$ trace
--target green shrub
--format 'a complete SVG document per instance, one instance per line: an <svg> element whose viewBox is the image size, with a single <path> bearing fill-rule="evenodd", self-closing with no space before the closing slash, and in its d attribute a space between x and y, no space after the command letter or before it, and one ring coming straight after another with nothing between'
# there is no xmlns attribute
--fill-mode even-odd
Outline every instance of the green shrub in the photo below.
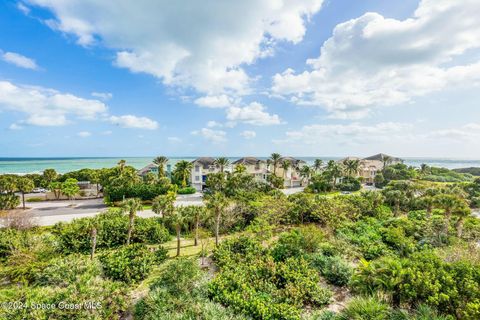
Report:
<svg viewBox="0 0 480 320"><path fill-rule="evenodd" d="M196 189L193 187L186 187L182 188L179 188L177 191L178 194L192 194L196 193Z"/></svg>
<svg viewBox="0 0 480 320"><path fill-rule="evenodd" d="M379 229L382 227L382 223L374 218L365 218L367 219L360 220L354 223L348 223L337 231L340 238L344 238L359 248L364 258L369 260L374 259L389 252L387 245L382 240L382 236Z"/></svg>
<svg viewBox="0 0 480 320"><path fill-rule="evenodd" d="M107 252L99 256L105 275L110 278L128 283L133 283L144 279L149 273L156 261L155 253L150 250L143 244L132 244L112 251Z"/></svg>
<svg viewBox="0 0 480 320"><path fill-rule="evenodd" d="M480 308L480 268L472 263L463 261L449 262L444 261L430 251L425 250L413 254L407 258L402 259L389 257L385 257L369 262L363 261L351 281L353 288L357 291L365 293L383 292L390 296L394 305L408 305L413 306L419 303L424 303L435 308L442 313L460 315L465 319L474 319L478 318Z"/></svg>
<svg viewBox="0 0 480 320"><path fill-rule="evenodd" d="M343 286L347 285L353 273L353 269L341 258L338 256L325 256L320 254L316 254L311 257L311 263L322 275L330 283L339 286Z"/></svg>
<svg viewBox="0 0 480 320"><path fill-rule="evenodd" d="M126 289L123 284L109 281L98 278L83 280L65 287L39 286L32 287L26 286L22 286L4 289L0 289L0 301L4 302L13 301L19 302L26 306L31 306L22 308L0 308L0 319L19 320L30 319L34 320L53 319L71 319L75 320L92 319L120 319L123 314L127 311L128 307Z"/></svg>
<svg viewBox="0 0 480 320"><path fill-rule="evenodd" d="M134 228L132 235L132 241L140 243L153 244L163 243L169 241L171 237L167 229L163 226L162 219L155 217L149 218L136 218Z"/></svg>
<svg viewBox="0 0 480 320"><path fill-rule="evenodd" d="M262 247L261 243L256 239L252 237L244 236L239 236L241 237L227 239L221 242L221 245L220 245L214 249L212 257L218 267L228 266L236 263L245 262L255 260L258 256L262 256L268 253L268 250Z"/></svg>
<svg viewBox="0 0 480 320"><path fill-rule="evenodd" d="M76 252L88 253L91 249L91 230L95 226L97 230L97 249L114 248L125 244L128 226L128 216L122 213L118 210L110 210L91 218L86 218L76 219L72 222L68 223L59 223L55 225L52 231L57 236L60 251L65 253ZM161 223L160 218L136 218L131 242L152 244L161 243L171 240L167 229Z"/></svg>
<svg viewBox="0 0 480 320"><path fill-rule="evenodd" d="M272 255L276 261L283 261L290 257L299 257L306 254L315 252L319 248L324 236L320 229L312 225L308 226L305 226L291 230L291 231L282 233L277 243L272 250Z"/></svg>
<svg viewBox="0 0 480 320"><path fill-rule="evenodd" d="M288 258L284 255L285 259L281 261L274 260L268 249L264 249L258 242L243 237L238 239L231 239L221 243L219 247L215 250L214 259L221 262L219 265L220 269L216 276L209 284L209 296L215 301L255 319L299 319L302 308L306 306L319 307L327 304L331 296L331 291L319 285L320 281L319 274L302 258L292 257ZM300 230L287 234L289 244L291 238L295 239L291 242L297 245L297 240ZM302 246L302 250L313 247L311 245Z"/></svg>
<svg viewBox="0 0 480 320"><path fill-rule="evenodd" d="M235 316L230 310L208 299L206 289L206 278L200 269L196 259L179 258L171 261L166 265L159 278L152 283L148 295L139 301L135 306L134 313L135 319L149 320L166 319L207 319L230 320L244 319L244 317Z"/></svg>
<svg viewBox="0 0 480 320"><path fill-rule="evenodd" d="M153 184L137 183L130 185L108 186L104 188L104 193L110 202L114 202L121 201L125 198L139 198L143 200L150 200L154 199L158 195L166 194L170 186L167 184Z"/></svg>
<svg viewBox="0 0 480 320"><path fill-rule="evenodd" d="M20 199L17 195L13 194L1 194L0 192L0 210L8 210L13 209L19 206L20 204Z"/></svg>
<svg viewBox="0 0 480 320"><path fill-rule="evenodd" d="M101 267L97 260L91 261L88 256L77 255L75 254L64 257L60 257L50 260L46 266L40 270L38 270L36 277L36 283L43 286L59 286L64 287L77 282L80 278L91 279L101 275Z"/></svg>
<svg viewBox="0 0 480 320"><path fill-rule="evenodd" d="M390 309L387 303L381 302L377 299L373 297L361 298L363 297L358 297L350 301L344 310L340 313L340 319L345 320L385 320L389 319Z"/></svg>
<svg viewBox="0 0 480 320"><path fill-rule="evenodd" d="M338 184L337 188L342 191L357 191L361 189L361 184L359 180L353 177L344 177L341 182L342 183Z"/></svg>

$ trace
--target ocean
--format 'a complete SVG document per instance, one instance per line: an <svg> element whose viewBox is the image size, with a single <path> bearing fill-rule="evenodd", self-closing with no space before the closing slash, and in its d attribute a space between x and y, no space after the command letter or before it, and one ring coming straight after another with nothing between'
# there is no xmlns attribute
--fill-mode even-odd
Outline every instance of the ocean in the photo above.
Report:
<svg viewBox="0 0 480 320"><path fill-rule="evenodd" d="M126 160L127 165L140 169L152 162L153 157L127 157L123 158L117 157L79 157L75 158L0 158L0 174L7 173L21 174L32 173L40 173L45 169L52 168L61 173L87 168L95 169L113 167L122 159ZM480 167L480 160L455 159L437 158L404 158L407 165L418 167L423 163L432 166L450 168L448 169L471 167ZM319 158L325 161L342 159L340 157L296 157L305 161L311 165L315 159ZM180 160L193 160L197 157L170 157L169 163L173 165ZM230 157L233 162L239 157ZM266 159L266 157L258 157L261 159Z"/></svg>

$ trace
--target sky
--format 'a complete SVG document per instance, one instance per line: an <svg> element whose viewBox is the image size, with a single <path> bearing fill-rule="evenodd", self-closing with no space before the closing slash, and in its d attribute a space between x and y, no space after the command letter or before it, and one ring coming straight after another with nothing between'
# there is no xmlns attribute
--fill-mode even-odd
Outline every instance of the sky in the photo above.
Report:
<svg viewBox="0 0 480 320"><path fill-rule="evenodd" d="M179 1L157 0L118 1L86 0L10 0L0 2L0 157L148 156L161 155L174 156L266 156L273 152L296 156L366 156L381 152L404 157L438 157L480 159L480 25L478 0L409 0L395 1L373 0L265 0Z"/></svg>

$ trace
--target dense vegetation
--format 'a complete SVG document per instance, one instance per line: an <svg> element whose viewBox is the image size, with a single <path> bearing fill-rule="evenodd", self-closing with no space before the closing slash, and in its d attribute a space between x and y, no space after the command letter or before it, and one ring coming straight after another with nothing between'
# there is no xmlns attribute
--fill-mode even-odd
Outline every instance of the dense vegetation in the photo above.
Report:
<svg viewBox="0 0 480 320"><path fill-rule="evenodd" d="M309 185L305 192L286 196L272 183L258 183L241 168L232 173L222 172L208 176L204 207L174 207L178 187L171 186L151 200L152 209L159 217L146 219L135 216L143 206L139 198L126 198L119 206L93 218L83 218L49 227L24 229L6 228L0 230L0 301L17 302L0 309L0 319L120 319L132 316L136 319L377 319L381 320L460 319L480 319L480 220L470 213L480 205L480 180L465 179L451 183L432 182L421 178L440 171L421 171L398 165L385 170L386 183L381 190L343 194L331 192L356 185L352 165L330 163L304 175ZM117 167L125 175L111 175L111 185L125 186L131 183L125 168ZM188 189L183 163L172 181Z"/></svg>

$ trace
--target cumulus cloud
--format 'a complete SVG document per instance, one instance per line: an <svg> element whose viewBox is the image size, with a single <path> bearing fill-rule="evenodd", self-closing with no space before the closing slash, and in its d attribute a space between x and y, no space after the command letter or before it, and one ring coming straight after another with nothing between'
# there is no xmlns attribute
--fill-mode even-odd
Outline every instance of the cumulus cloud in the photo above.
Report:
<svg viewBox="0 0 480 320"><path fill-rule="evenodd" d="M110 116L109 121L114 124L124 128L132 128L143 129L154 130L159 127L158 123L154 120L150 119L146 117L139 117L132 115L123 115L121 116Z"/></svg>
<svg viewBox="0 0 480 320"><path fill-rule="evenodd" d="M241 131L240 136L241 136L245 138L246 139L251 139L256 137L256 132L254 131L246 130L242 132Z"/></svg>
<svg viewBox="0 0 480 320"><path fill-rule="evenodd" d="M277 41L288 41L294 43L301 41L306 31L305 23L310 16L320 10L323 0L309 0L287 1L270 0L260 1L251 0L239 1L190 1L187 5L185 2L152 0L103 2L92 0L28 0L29 5L36 5L51 9L56 19L47 21L48 26L65 33L73 34L80 45L92 45L100 43L117 51L115 64L120 67L127 68L133 72L147 73L159 78L167 85L186 86L211 95L227 92L244 93L248 91L251 80L242 66L253 63L257 59L271 54Z"/></svg>
<svg viewBox="0 0 480 320"><path fill-rule="evenodd" d="M91 133L87 131L80 131L82 132L78 132L77 135L79 137L83 138L90 137L91 135Z"/></svg>
<svg viewBox="0 0 480 320"><path fill-rule="evenodd" d="M192 131L191 134L194 135L201 136L207 140L212 142L215 143L219 143L226 142L227 140L226 136L226 132L222 130L215 130L207 128L201 128L203 129Z"/></svg>
<svg viewBox="0 0 480 320"><path fill-rule="evenodd" d="M408 102L417 97L452 86L478 84L480 79L480 60L464 59L470 53L480 48L480 21L477 14L480 10L480 3L476 0L453 1L447 0L422 0L412 17L404 20L388 19L377 13L367 13L360 17L340 24L335 27L333 35L323 44L319 58L306 60L310 70L298 73L291 68L274 76L272 88L273 93L287 98L297 104L322 106L335 118L359 118L365 116L373 107L393 105Z"/></svg>
<svg viewBox="0 0 480 320"><path fill-rule="evenodd" d="M397 135L406 136L411 128L410 124L390 122L385 122L372 125L365 125L357 123L345 124L316 124L303 126L300 130L287 131L284 139L273 141L277 143L296 142L308 145L320 145L326 141L334 141L340 143L350 143L367 144L373 142L378 142L387 141Z"/></svg>
<svg viewBox="0 0 480 320"><path fill-rule="evenodd" d="M227 109L227 120L235 122L241 122L253 125L261 126L281 124L281 120L279 116L275 114L270 114L265 111L265 107L261 104L257 102L253 102L248 105L244 107L231 107Z"/></svg>
<svg viewBox="0 0 480 320"><path fill-rule="evenodd" d="M26 119L22 120L22 123L27 124L41 126L62 126L68 123L68 116L72 116L83 119L94 119L101 115L106 114L107 108L105 104L100 101L91 99L84 99L68 93L62 93L52 89L30 86L17 85L7 81L0 81L0 110L4 109L10 111L19 112L27 115Z"/></svg>
<svg viewBox="0 0 480 320"><path fill-rule="evenodd" d="M198 105L203 107L216 108L222 108L230 106L234 103L234 99L224 94L223 95L211 96L207 96L201 97L195 100L194 102Z"/></svg>
<svg viewBox="0 0 480 320"><path fill-rule="evenodd" d="M110 100L113 96L113 94L108 92L92 92L91 94L92 96L100 99L104 101Z"/></svg>
<svg viewBox="0 0 480 320"><path fill-rule="evenodd" d="M210 128L219 127L223 127L223 125L222 124L215 121L208 121L207 123L207 127Z"/></svg>
<svg viewBox="0 0 480 320"><path fill-rule="evenodd" d="M4 52L6 53L1 53L1 59L8 63L15 65L22 68L35 70L39 69L38 66L34 60L17 53L11 52Z"/></svg>

